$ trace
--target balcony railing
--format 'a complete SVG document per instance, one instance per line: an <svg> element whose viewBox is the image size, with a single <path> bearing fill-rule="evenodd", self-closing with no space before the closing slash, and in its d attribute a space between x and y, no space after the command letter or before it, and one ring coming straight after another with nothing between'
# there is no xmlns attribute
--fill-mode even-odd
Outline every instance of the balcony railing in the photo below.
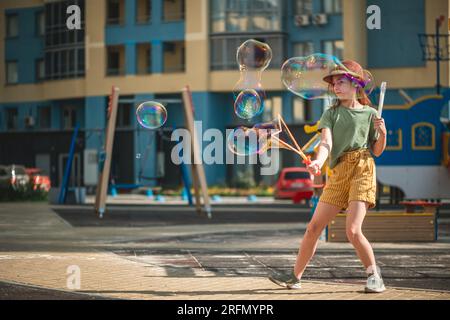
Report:
<svg viewBox="0 0 450 320"><path fill-rule="evenodd" d="M106 73L108 77L109 76L120 76L125 74L125 70L122 68L108 68Z"/></svg>
<svg viewBox="0 0 450 320"><path fill-rule="evenodd" d="M175 65L165 66L163 72L166 73L171 73L184 72L185 70L185 65L183 64L178 64L180 65Z"/></svg>

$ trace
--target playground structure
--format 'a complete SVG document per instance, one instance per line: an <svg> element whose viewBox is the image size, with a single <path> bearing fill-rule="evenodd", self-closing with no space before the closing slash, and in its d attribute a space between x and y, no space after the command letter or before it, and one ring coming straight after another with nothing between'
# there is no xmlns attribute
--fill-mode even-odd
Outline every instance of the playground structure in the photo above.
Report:
<svg viewBox="0 0 450 320"><path fill-rule="evenodd" d="M405 193L405 199L450 199L450 192L449 129L441 120L442 108L448 108L450 99L450 90L446 90L442 95L425 96L405 104L396 106L392 105L385 106L384 118L388 129L386 150L381 157L376 159L377 169L377 179L384 184L399 187Z"/></svg>
<svg viewBox="0 0 450 320"><path fill-rule="evenodd" d="M152 190L151 186L143 183L126 185L111 184L111 166L117 115L120 98L119 97L119 87L113 86L109 99L107 111L107 124L104 144L98 158L99 176L96 192L94 209L99 218L103 218L106 211L106 201L108 190L112 190L113 194L117 192L117 188L129 188L148 187L148 190ZM206 178L203 166L200 161L195 161L191 166L193 187L195 196L195 204L197 213L211 218L211 206L208 193ZM183 99L185 114L185 124L193 139L191 139L191 155L193 159L198 159L201 155L196 137L197 135L194 125L194 108L189 87L186 86L183 90ZM79 129L79 125L77 125L72 136L72 140L68 157L65 168L64 178L59 192L58 203L63 205L66 201L68 191L69 177L72 167L75 145ZM184 188L188 201L189 205L193 205L189 175L185 164L181 160L181 171ZM142 174L142 166L139 171L139 183L142 179L151 180L157 179L155 177L144 177ZM147 157L149 151L147 147L143 158ZM203 209L201 203L203 202Z"/></svg>

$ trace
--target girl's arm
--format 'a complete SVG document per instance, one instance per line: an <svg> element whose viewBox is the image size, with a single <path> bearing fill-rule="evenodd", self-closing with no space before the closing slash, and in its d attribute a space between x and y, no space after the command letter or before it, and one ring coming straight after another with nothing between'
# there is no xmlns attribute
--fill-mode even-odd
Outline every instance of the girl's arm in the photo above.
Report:
<svg viewBox="0 0 450 320"><path fill-rule="evenodd" d="M383 117L379 119L375 117L374 120L374 127L379 133L379 138L372 144L372 148L373 154L377 157L378 157L384 152L386 145L386 130L387 132L385 125Z"/></svg>
<svg viewBox="0 0 450 320"><path fill-rule="evenodd" d="M321 142L318 148L318 153L317 151L316 159L312 161L311 162L307 167L307 168L311 174L316 174L321 171L320 170L328 157L329 153L331 152L332 146L332 141L331 130L328 128L323 128L321 134Z"/></svg>
<svg viewBox="0 0 450 320"><path fill-rule="evenodd" d="M316 158L316 160L320 166L321 168L331 152L332 146L332 139L331 130L328 128L323 128L321 134L321 142L319 146Z"/></svg>

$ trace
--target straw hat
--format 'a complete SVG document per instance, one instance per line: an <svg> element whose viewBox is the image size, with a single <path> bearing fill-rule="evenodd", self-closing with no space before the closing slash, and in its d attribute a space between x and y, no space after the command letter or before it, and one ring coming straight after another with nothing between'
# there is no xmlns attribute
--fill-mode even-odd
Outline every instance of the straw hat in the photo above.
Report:
<svg viewBox="0 0 450 320"><path fill-rule="evenodd" d="M367 75L371 75L368 71L363 69L360 64L352 60L346 60L341 62L343 64L338 66L326 76L322 79L327 83L332 84L333 76L338 75L345 75L354 81L358 83L361 87L365 87L369 79Z"/></svg>

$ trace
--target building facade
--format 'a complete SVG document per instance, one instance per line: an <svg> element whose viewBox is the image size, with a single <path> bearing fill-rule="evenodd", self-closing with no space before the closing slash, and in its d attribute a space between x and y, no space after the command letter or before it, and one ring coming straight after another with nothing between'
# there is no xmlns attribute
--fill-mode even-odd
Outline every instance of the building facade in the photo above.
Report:
<svg viewBox="0 0 450 320"><path fill-rule="evenodd" d="M435 93L436 77L435 62L423 61L418 33L435 33L435 20L440 14L449 17L449 0L248 0L69 0L61 1L27 0L1 0L0 5L0 128L0 165L13 163L42 168L51 176L53 186L60 184L74 128L79 124L80 130L77 140L71 185L96 186L99 153L103 144L108 96L113 85L120 87L120 99L111 175L116 183L132 184L141 183L171 185L181 185L180 169L170 161L171 149L175 143L170 140L171 130L185 126L180 90L188 84L192 92L196 120L201 120L203 129L216 128L223 131L243 123L233 112L233 88L240 76L235 57L237 47L245 40L253 38L269 43L273 52L271 64L263 73L262 84L267 94L264 113L253 122L270 121L280 112L302 142L307 140L301 126L318 120L325 106L323 101L305 101L289 93L280 82L280 67L287 58L319 52L328 53L343 59L355 59L371 71L377 82L388 81L385 106L404 104L400 89L413 99ZM138 127L134 111L140 103L149 100L161 101L167 106L168 120L162 130L150 131ZM249 166L218 164L204 165L209 184L231 184L242 170L248 170ZM66 25L67 7L74 4L81 8L81 29L69 30ZM367 7L376 4L381 10L381 29L370 30L366 27ZM441 86L449 88L449 64L441 63ZM282 152L282 165L298 165L299 161L290 153ZM259 182L273 183L273 177L256 177ZM445 22L441 32L449 34Z"/></svg>

